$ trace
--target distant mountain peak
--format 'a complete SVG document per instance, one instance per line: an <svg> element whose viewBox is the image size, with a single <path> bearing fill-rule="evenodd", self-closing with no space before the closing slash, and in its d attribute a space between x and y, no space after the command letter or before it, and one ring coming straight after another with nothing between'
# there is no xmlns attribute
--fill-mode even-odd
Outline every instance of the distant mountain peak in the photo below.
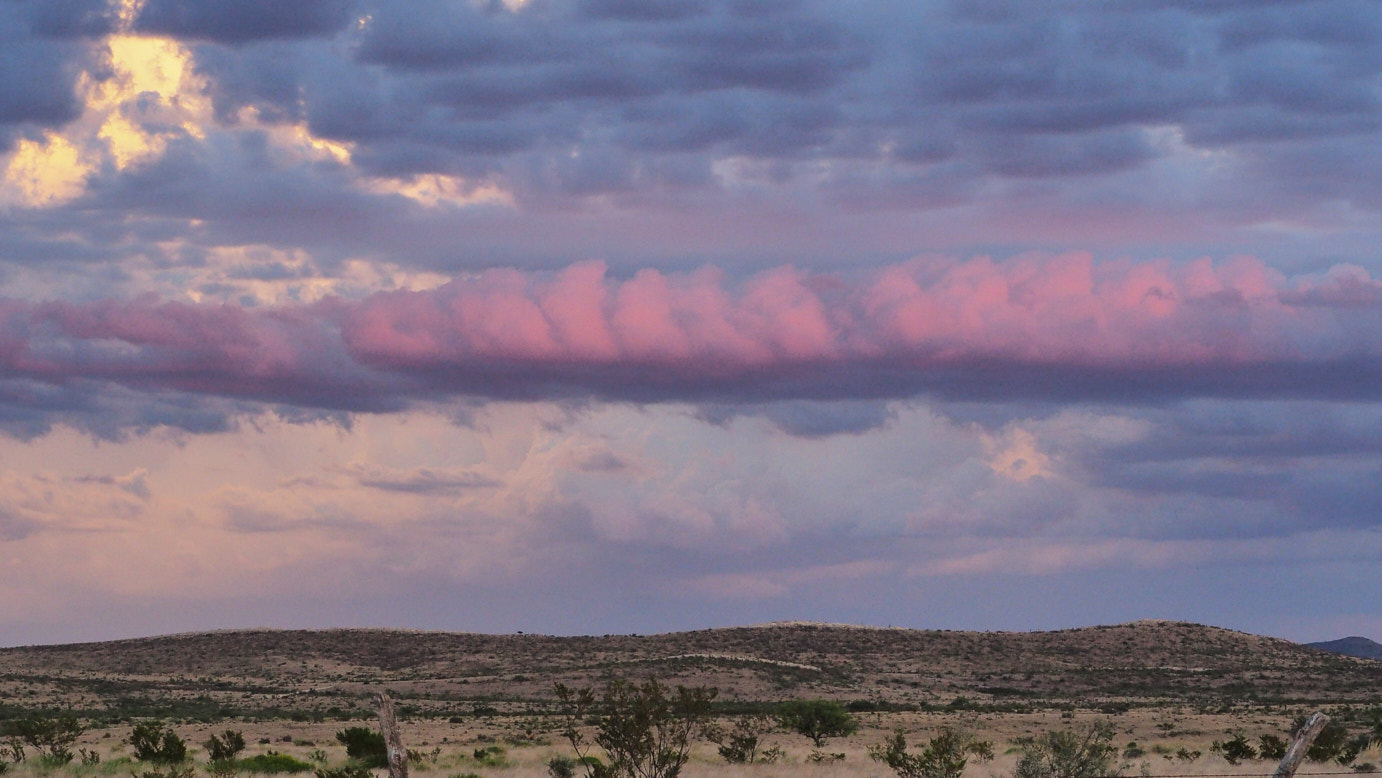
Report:
<svg viewBox="0 0 1382 778"><path fill-rule="evenodd" d="M1337 654L1372 660L1382 661L1382 645L1370 639L1359 636L1352 636L1329 641L1306 643L1309 647Z"/></svg>

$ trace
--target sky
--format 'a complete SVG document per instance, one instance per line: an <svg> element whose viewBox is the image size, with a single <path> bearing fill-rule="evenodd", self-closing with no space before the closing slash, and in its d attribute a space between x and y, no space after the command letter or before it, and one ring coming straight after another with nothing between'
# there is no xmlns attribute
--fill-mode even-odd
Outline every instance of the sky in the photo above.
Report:
<svg viewBox="0 0 1382 778"><path fill-rule="evenodd" d="M1305 641L1382 633L1382 12L1368 0L177 0L0 0L0 645L84 641L217 628L378 626L489 632L640 633L792 620L949 629L1049 629L1151 618L1182 619Z"/></svg>

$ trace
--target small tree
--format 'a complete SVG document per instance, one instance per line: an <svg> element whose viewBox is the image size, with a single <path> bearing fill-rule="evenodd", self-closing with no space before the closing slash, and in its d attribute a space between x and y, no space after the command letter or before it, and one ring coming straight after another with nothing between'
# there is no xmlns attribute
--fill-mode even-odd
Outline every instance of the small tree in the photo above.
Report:
<svg viewBox="0 0 1382 778"><path fill-rule="evenodd" d="M187 759L186 743L170 729L165 729L159 721L140 723L134 727L128 742L134 750L134 757L141 761L166 765L179 764Z"/></svg>
<svg viewBox="0 0 1382 778"><path fill-rule="evenodd" d="M1262 734L1259 739L1258 754L1260 759L1278 761L1284 758L1289 744L1282 738L1272 734Z"/></svg>
<svg viewBox="0 0 1382 778"><path fill-rule="evenodd" d="M598 702L592 689L573 690L560 683L555 686L556 695L566 708L566 719L562 734L572 745L588 778L676 778L689 758L690 748L718 690L704 687L688 688L679 685L674 692L652 678L640 685L618 680L606 684ZM592 744L578 728L591 712L597 713L596 732ZM597 745L606 752L607 763L591 757L592 745Z"/></svg>
<svg viewBox="0 0 1382 778"><path fill-rule="evenodd" d="M351 727L336 733L336 740L345 746L348 758L366 767L388 767L387 745L383 734L367 727Z"/></svg>
<svg viewBox="0 0 1382 778"><path fill-rule="evenodd" d="M34 749L45 759L55 764L64 765L72 761L74 757L72 746L85 730L75 715L69 712L53 717L34 715L11 722L8 728L10 734ZM16 749L16 755L22 760L22 749Z"/></svg>
<svg viewBox="0 0 1382 778"><path fill-rule="evenodd" d="M1111 725L1101 722L1081 731L1063 730L1049 732L1024 744L1015 773L1015 778L1100 778L1122 775L1122 766L1114 764L1118 749L1112 742L1114 731Z"/></svg>
<svg viewBox="0 0 1382 778"><path fill-rule="evenodd" d="M1258 753L1242 733L1238 733L1231 739L1227 741L1214 741L1211 745L1211 752L1217 754L1226 760L1231 765L1236 765L1241 761L1255 759Z"/></svg>
<svg viewBox="0 0 1382 778"><path fill-rule="evenodd" d="M213 734L204 744L208 754L209 762L223 762L232 760L247 746L242 732L228 729L219 735Z"/></svg>
<svg viewBox="0 0 1382 778"><path fill-rule="evenodd" d="M769 717L761 715L739 716L732 728L727 729L717 723L709 723L703 728L702 733L706 740L717 744L719 755L729 763L738 764L775 761L780 754L780 749L769 749L761 751L762 737L773 729L774 721Z"/></svg>
<svg viewBox="0 0 1382 778"><path fill-rule="evenodd" d="M822 748L829 737L846 737L857 731L858 723L839 703L827 700L795 700L783 704L778 711L778 721L785 728L810 738L817 749Z"/></svg>
<svg viewBox="0 0 1382 778"><path fill-rule="evenodd" d="M1347 728L1336 720L1329 720L1319 732L1306 753L1306 757L1309 761L1320 762L1337 761L1341 764L1347 764L1357 756L1356 752L1349 756L1348 752L1350 737ZM1306 721L1306 716L1299 716L1295 721L1293 731L1298 732Z"/></svg>
<svg viewBox="0 0 1382 778"><path fill-rule="evenodd" d="M902 730L897 730L891 739L880 745L871 746L868 751L870 757L889 766L901 778L961 778L969 757L973 756L985 762L993 758L992 742L980 740L969 734L949 727L942 727L938 734L930 739L925 748L917 753L908 753L905 736Z"/></svg>

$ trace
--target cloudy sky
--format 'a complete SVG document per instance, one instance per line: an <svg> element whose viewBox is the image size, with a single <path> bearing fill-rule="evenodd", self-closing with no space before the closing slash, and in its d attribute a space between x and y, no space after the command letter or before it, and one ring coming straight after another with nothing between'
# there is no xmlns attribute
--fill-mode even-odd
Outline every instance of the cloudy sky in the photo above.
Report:
<svg viewBox="0 0 1382 778"><path fill-rule="evenodd" d="M0 0L0 644L88 640L220 627L380 626L566 633L644 632L798 619L919 627L1029 629L1172 617L1305 640L1382 632L1382 14L1369 0L267 0Z"/></svg>

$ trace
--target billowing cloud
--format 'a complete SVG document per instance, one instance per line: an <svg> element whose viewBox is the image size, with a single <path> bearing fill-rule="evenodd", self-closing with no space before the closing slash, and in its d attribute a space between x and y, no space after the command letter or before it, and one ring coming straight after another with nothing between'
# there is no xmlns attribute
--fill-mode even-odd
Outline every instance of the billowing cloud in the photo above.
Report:
<svg viewBox="0 0 1382 778"><path fill-rule="evenodd" d="M315 304L250 307L165 301L6 303L1 354L9 379L63 385L76 381L108 381L140 391L165 391L322 409L384 412L430 397L740 401L899 398L928 394L956 399L1068 401L1117 398L1144 402L1185 397L1372 398L1382 361L1382 285L1358 267L1339 266L1316 276L1289 278L1254 260L1096 263L1086 254L1020 257L1009 261L923 259L845 278L781 267L734 283L712 268L681 275L645 269L627 278L611 278L601 263L578 264L553 275L494 269L427 290L383 292L356 301L329 298ZM820 432L875 426L885 419L876 415L823 423ZM779 423L811 433L782 407Z"/></svg>
<svg viewBox="0 0 1382 778"><path fill-rule="evenodd" d="M1291 631L1303 624L1378 624L1370 603L1340 605L1339 591L1376 591L1382 395L1382 155L1382 18L1366 2L1056 2L636 0L16 0L0 9L0 562L0 634L64 638L248 623L619 631L798 617L936 626L1023 627L1160 616ZM1309 609L1276 612L1284 589L1316 594Z"/></svg>

